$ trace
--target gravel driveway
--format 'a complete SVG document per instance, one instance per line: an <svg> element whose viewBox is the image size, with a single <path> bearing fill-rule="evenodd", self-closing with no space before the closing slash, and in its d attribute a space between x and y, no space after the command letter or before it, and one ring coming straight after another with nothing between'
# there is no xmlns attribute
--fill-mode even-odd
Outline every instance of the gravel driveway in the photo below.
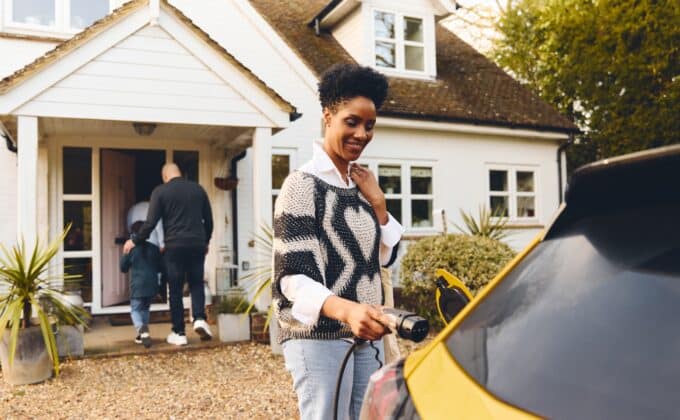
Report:
<svg viewBox="0 0 680 420"><path fill-rule="evenodd" d="M44 418L213 418L284 419L297 417L297 407L290 376L283 366L283 357L272 355L268 346L248 343L202 350L109 358L85 359L63 363L60 377L41 384L15 387L0 383L0 419Z"/></svg>
<svg viewBox="0 0 680 420"><path fill-rule="evenodd" d="M42 419L73 418L110 419L114 418L195 419L213 418L224 419L293 419L298 417L297 404L290 375L285 369L282 356L272 355L269 346L250 343L145 355L86 359L64 362L60 377L40 384L15 387L8 386L0 377L0 419L38 418ZM419 344L398 340L402 354L406 355L426 344L429 340Z"/></svg>

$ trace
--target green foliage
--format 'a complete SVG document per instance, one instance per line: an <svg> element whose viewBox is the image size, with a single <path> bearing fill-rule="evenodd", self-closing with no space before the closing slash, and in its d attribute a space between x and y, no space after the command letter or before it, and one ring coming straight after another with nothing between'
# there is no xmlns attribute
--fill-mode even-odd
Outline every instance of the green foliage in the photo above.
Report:
<svg viewBox="0 0 680 420"><path fill-rule="evenodd" d="M511 3L497 24L502 37L493 54L496 61L570 118L584 131L577 144L567 150L571 169L593 160L669 144L680 141L680 53L680 2L673 0L518 0Z"/></svg>
<svg viewBox="0 0 680 420"><path fill-rule="evenodd" d="M239 284L244 286L247 291L251 291L254 295L252 303L248 304L247 308L245 312L249 313L254 307L254 302L264 293L271 292L273 273L272 261L273 255L273 241L274 235L273 228L265 223L260 224L260 232L255 235L255 247L257 254L264 263L262 265L254 267L249 273L239 279ZM264 326L263 331L267 329L273 313L273 307L270 306Z"/></svg>
<svg viewBox="0 0 680 420"><path fill-rule="evenodd" d="M474 295L485 285L513 258L514 254L511 248L499 241L485 237L455 234L428 237L421 239L410 245L401 262L401 274L402 294L410 309L427 318L432 326L436 328L441 328L442 324L437 312L435 298L435 270L440 268L445 269L461 279Z"/></svg>
<svg viewBox="0 0 680 420"><path fill-rule="evenodd" d="M245 297L227 296L220 301L216 306L217 312L221 314L245 314L249 313L253 306L249 303Z"/></svg>
<svg viewBox="0 0 680 420"><path fill-rule="evenodd" d="M9 363L13 364L20 326L29 327L33 307L36 310L45 345L54 366L56 376L59 372L59 361L56 340L51 325L54 321L75 325L84 325L89 315L83 308L73 306L67 301L61 289L64 276L50 276L48 272L50 260L56 255L70 227L52 242L43 247L38 239L30 254L27 250L23 240L9 250L0 244L0 283L8 289L0 295L0 337L4 336L6 328L10 328L9 351ZM73 276L67 276L66 280L73 279Z"/></svg>
<svg viewBox="0 0 680 420"><path fill-rule="evenodd" d="M499 207L492 211L480 204L478 212L478 220L470 213L466 213L461 208L460 213L464 224L464 228L455 223L451 223L462 233L474 236L486 237L497 240L501 240L507 237L510 233L505 229L509 219L503 216L505 210Z"/></svg>

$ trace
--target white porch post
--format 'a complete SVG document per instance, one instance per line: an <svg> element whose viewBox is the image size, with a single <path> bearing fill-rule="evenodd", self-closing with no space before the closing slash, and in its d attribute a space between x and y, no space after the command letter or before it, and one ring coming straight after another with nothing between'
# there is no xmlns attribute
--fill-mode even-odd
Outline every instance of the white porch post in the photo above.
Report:
<svg viewBox="0 0 680 420"><path fill-rule="evenodd" d="M18 209L18 234L25 239L28 251L34 246L37 234L38 214L38 118L31 116L18 116L18 148L17 171L18 179L17 183Z"/></svg>
<svg viewBox="0 0 680 420"><path fill-rule="evenodd" d="M255 228L259 229L260 225L264 223L271 227L273 221L272 217L271 180L271 154L272 134L270 128L256 128L253 137L253 211L255 224Z"/></svg>
<svg viewBox="0 0 680 420"><path fill-rule="evenodd" d="M273 222L272 218L273 212L272 206L271 183L271 156L272 134L271 128L265 128L257 127L253 135L253 212L254 228L259 231L261 225L265 224L272 227ZM276 322L270 322L270 340L272 352L276 354L281 354L282 350L276 339L278 329ZM255 260L255 266L260 267L265 266L272 263L271 257L264 255L260 252L256 252ZM271 297L269 293L263 293L255 303L258 308L262 309L267 308L271 301Z"/></svg>

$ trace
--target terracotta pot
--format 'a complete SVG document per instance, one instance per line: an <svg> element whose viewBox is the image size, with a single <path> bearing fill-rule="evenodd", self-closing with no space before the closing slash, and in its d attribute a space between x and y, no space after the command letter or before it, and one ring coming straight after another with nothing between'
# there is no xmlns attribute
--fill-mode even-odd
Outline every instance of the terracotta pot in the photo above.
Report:
<svg viewBox="0 0 680 420"><path fill-rule="evenodd" d="M52 376L53 366L48 354L41 331L40 327L35 326L25 329L19 329L18 340L15 355L12 366L9 365L9 341L10 331L6 330L0 345L0 360L2 367L2 375L5 381L12 385L20 385L36 383L44 381Z"/></svg>

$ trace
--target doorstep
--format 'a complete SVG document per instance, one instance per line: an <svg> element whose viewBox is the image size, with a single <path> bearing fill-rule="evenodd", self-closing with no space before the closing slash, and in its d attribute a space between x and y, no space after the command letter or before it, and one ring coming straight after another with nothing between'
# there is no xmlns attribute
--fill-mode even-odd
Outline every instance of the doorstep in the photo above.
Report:
<svg viewBox="0 0 680 420"><path fill-rule="evenodd" d="M180 351L210 348L232 344L234 343L224 343L219 340L217 326L210 326L213 333L213 339L208 341L201 341L199 336L194 333L190 323L186 323L186 333L189 344L185 346L175 346L164 341L171 330L171 323L151 323L149 327L153 345L148 349L134 342L136 334L133 325L112 325L107 316L95 316L84 334L84 358L101 357L113 357L118 356Z"/></svg>

